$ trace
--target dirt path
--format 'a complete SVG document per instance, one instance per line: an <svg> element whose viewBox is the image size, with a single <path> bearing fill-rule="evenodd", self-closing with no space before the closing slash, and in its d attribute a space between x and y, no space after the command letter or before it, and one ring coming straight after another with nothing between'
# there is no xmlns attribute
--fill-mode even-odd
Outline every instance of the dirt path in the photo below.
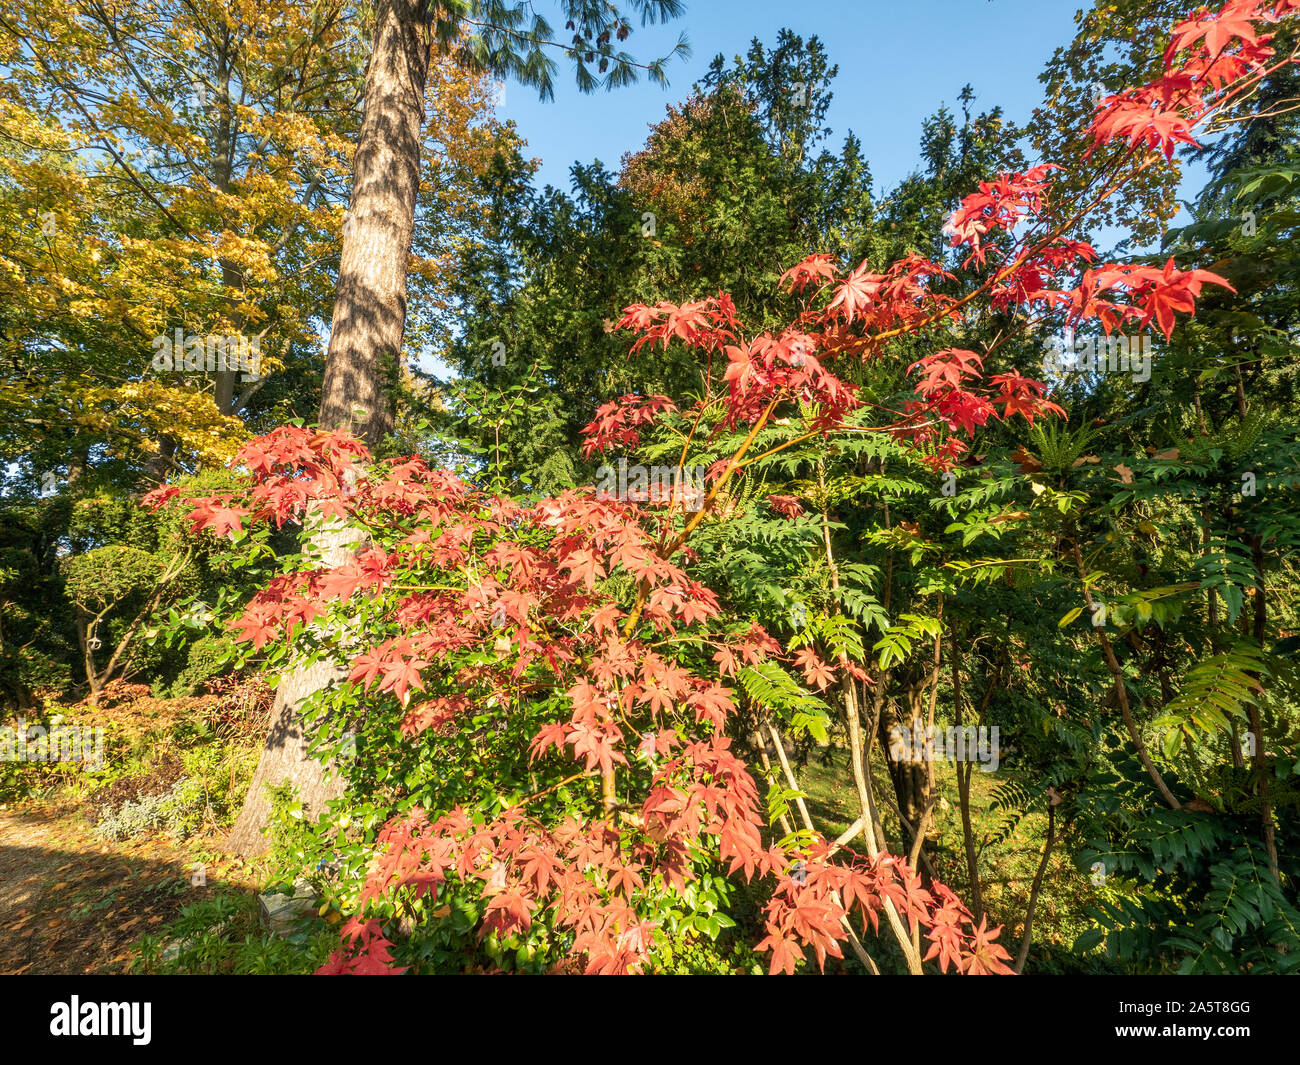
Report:
<svg viewBox="0 0 1300 1065"><path fill-rule="evenodd" d="M210 898L218 884L247 886L237 870L219 862L204 865L205 884L193 883L205 840L175 842L166 837L109 843L95 836L81 818L51 810L12 808L0 810L0 974L124 973L135 955L133 945L143 933L155 932L176 917L182 907Z"/></svg>

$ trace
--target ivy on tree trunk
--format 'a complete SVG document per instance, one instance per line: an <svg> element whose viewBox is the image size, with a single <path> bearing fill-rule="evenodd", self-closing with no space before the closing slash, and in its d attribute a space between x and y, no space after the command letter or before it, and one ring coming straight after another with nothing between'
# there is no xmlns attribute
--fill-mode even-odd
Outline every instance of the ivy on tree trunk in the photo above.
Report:
<svg viewBox="0 0 1300 1065"><path fill-rule="evenodd" d="M353 187L343 242L319 419L322 429L348 428L373 448L391 431L394 420L394 398L406 313L407 272L420 179L420 138L430 57L430 39L422 0L381 0L377 11L373 49L367 70L364 112L354 162ZM332 669L321 666L291 670L278 686L270 731L244 805L228 840L228 848L246 857L265 851L270 808L267 788L289 780L306 809L316 812L340 791L336 776L309 754L299 710L305 700L336 676ZM319 532L314 534L323 567L340 566L357 545L355 535Z"/></svg>

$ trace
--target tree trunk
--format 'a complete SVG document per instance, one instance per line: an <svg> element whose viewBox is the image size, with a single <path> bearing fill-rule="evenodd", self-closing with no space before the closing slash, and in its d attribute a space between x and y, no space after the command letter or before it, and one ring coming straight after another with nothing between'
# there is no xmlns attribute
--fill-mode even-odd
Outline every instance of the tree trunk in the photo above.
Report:
<svg viewBox="0 0 1300 1065"><path fill-rule="evenodd" d="M297 711L306 696L347 673L327 662L318 662L314 666L294 671L285 676L277 690L268 737L240 814L227 840L227 849L245 858L263 853L269 844L265 834L269 821L270 803L267 787L290 782L306 811L319 815L326 803L342 794L342 779L308 754L306 737Z"/></svg>
<svg viewBox="0 0 1300 1065"><path fill-rule="evenodd" d="M225 48L220 51L217 65L216 78L221 98L217 102L218 116L213 143L214 172L213 181L217 188L227 195L231 194L235 152L234 108L230 96L231 72ZM229 317L235 334L242 332L245 318L242 301L247 286L243 272L236 263L224 258L220 262L223 287L230 293L228 300L231 310ZM219 369L215 371L214 402L221 415L231 415L237 413L234 408L236 371Z"/></svg>
<svg viewBox="0 0 1300 1065"><path fill-rule="evenodd" d="M93 626L87 623L88 613L78 602L76 606L76 630L88 687L87 703L91 706L97 706L103 685L95 664L93 652L90 642L94 635Z"/></svg>
<svg viewBox="0 0 1300 1065"><path fill-rule="evenodd" d="M900 839L909 847L916 842L915 836L931 804L932 794L929 759L917 757L918 749L924 745L926 721L918 705L909 698L909 712L905 718L898 703L893 699L883 699L878 722L878 738L885 755L896 798L898 810L904 823L900 825ZM900 744L895 741L900 734L913 742Z"/></svg>
<svg viewBox="0 0 1300 1065"><path fill-rule="evenodd" d="M406 312L407 271L420 178L420 142L431 45L422 0L379 0L373 48L367 72L364 114L354 161L352 194L344 236L319 420L322 429L348 428L374 448L391 429L394 421L394 394ZM340 667L324 665L288 673L279 685L270 733L243 807L226 845L240 855L251 856L265 850L270 807L266 786L289 781L312 813L342 792L341 778L308 754L298 709L307 697L340 675ZM313 535L323 566L339 566L357 546L357 533L317 533Z"/></svg>
<svg viewBox="0 0 1300 1065"><path fill-rule="evenodd" d="M353 188L344 237L319 420L322 428L349 428L374 448L391 429L406 309L407 273L420 179L420 139L430 52L428 28L423 20L423 0L380 0L374 46L367 74L365 107L354 164Z"/></svg>
<svg viewBox="0 0 1300 1065"><path fill-rule="evenodd" d="M242 335L245 327L245 318L241 302L246 286L243 272L235 264L223 259L221 263L223 286L231 293L230 302L232 309L228 316L232 328L231 335ZM236 383L241 371L234 369L219 369L215 371L214 392L214 403L221 414L231 416L238 415Z"/></svg>
<svg viewBox="0 0 1300 1065"><path fill-rule="evenodd" d="M321 814L326 803L342 795L345 782L335 766L325 764L308 753L308 738L299 712L307 697L348 674L343 665L323 660L311 665L288 669L277 687L268 736L240 813L226 841L226 849L248 859L264 852L270 844L265 834L270 822L271 804L267 788L290 782L308 817ZM334 524L332 529L314 529L310 534L313 543L320 552L325 566L340 566L359 543L357 531Z"/></svg>
<svg viewBox="0 0 1300 1065"><path fill-rule="evenodd" d="M166 482L173 471L173 461L177 447L175 438L164 433L158 439L159 450L148 459L143 469L139 483L139 490L142 494Z"/></svg>

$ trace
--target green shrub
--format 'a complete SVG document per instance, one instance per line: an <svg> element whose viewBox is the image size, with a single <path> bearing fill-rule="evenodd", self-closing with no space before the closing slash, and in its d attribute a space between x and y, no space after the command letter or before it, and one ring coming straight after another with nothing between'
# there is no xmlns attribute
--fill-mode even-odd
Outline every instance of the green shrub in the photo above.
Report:
<svg viewBox="0 0 1300 1065"><path fill-rule="evenodd" d="M186 663L174 682L169 687L168 694L173 697L193 696L201 693L210 679L228 670L230 658L234 649L233 641L227 635L203 635L189 645Z"/></svg>

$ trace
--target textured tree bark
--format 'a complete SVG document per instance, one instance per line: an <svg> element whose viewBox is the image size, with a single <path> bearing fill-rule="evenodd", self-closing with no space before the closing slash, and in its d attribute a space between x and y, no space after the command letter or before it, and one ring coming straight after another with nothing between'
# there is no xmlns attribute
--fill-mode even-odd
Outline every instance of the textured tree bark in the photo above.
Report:
<svg viewBox="0 0 1300 1065"><path fill-rule="evenodd" d="M292 668L282 677L276 691L269 732L241 811L226 841L226 849L245 858L263 854L270 844L265 834L270 822L271 804L267 789L290 782L307 815L319 815L329 801L343 794L344 779L337 766L325 764L308 754L308 738L299 711L308 696L347 675L341 664L321 661L311 665ZM351 529L317 530L311 534L313 544L329 566L340 565L358 544L359 536Z"/></svg>
<svg viewBox="0 0 1300 1065"><path fill-rule="evenodd" d="M330 800L342 793L342 779L308 754L307 741L297 710L306 696L346 673L323 661L311 667L293 671L284 677L277 691L268 738L239 816L227 840L227 849L244 857L252 857L264 852L269 844L265 832L269 822L270 806L267 786L277 786L287 780L294 785L297 797L308 811L319 813Z"/></svg>
<svg viewBox="0 0 1300 1065"><path fill-rule="evenodd" d="M909 848L916 842L916 836L933 798L928 760L916 757L917 749L924 743L926 720L919 704L921 689L905 682L904 689L909 705L906 718L901 714L899 705L892 699L884 699L878 721L878 739L885 753L888 768L894 787L898 809L905 823L899 828ZM907 730L902 735L916 741L908 744L895 743L896 729Z"/></svg>
<svg viewBox="0 0 1300 1065"><path fill-rule="evenodd" d="M406 311L407 272L420 179L420 138L430 54L429 30L423 20L423 0L380 0L374 46L367 75L365 107L354 164L353 187L343 245L319 420L322 428L348 427L373 448L394 425L393 390L396 384Z"/></svg>
<svg viewBox="0 0 1300 1065"><path fill-rule="evenodd" d="M425 0L379 0L373 48L367 72L365 105L353 169L353 187L343 243L319 420L322 429L348 428L374 449L394 425L394 395L406 314L407 271L420 178L420 139L430 55L430 35L424 19ZM341 792L341 777L308 755L298 710L306 698L341 674L340 667L319 666L286 674L279 687L270 732L244 806L228 841L228 848L247 857L264 851L270 808L265 786L290 781L308 810L314 812ZM358 533L317 534L312 538L324 566L339 566L358 545Z"/></svg>

